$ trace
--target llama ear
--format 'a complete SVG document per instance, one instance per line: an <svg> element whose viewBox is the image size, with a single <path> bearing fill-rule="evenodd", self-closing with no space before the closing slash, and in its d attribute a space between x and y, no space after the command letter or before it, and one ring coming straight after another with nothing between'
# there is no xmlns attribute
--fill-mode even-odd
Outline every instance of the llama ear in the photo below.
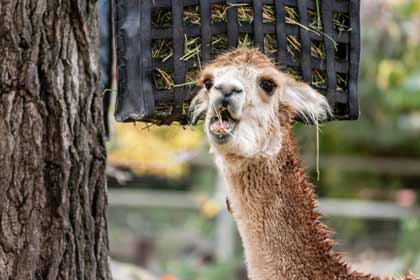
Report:
<svg viewBox="0 0 420 280"><path fill-rule="evenodd" d="M284 83L283 92L281 95L281 101L290 106L301 119L303 121L309 124L316 124L321 121L326 120L332 117L333 115L327 99L322 95L308 85L302 82L297 81L292 78L290 78Z"/></svg>
<svg viewBox="0 0 420 280"><path fill-rule="evenodd" d="M208 106L209 98L208 93L205 88L201 88L191 102L188 114L189 115L190 123L195 126L200 119L202 115L206 113Z"/></svg>

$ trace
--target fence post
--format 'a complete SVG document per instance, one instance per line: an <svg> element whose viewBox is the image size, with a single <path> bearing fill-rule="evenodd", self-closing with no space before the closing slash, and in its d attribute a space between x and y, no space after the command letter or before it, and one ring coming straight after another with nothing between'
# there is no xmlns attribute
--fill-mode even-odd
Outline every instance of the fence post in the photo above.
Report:
<svg viewBox="0 0 420 280"><path fill-rule="evenodd" d="M223 262L232 259L234 254L235 240L235 227L233 219L230 214L227 210L225 201L226 199L226 183L223 177L219 173L218 178L216 196L218 202L222 209L219 214L217 218L216 246L216 254L217 260Z"/></svg>

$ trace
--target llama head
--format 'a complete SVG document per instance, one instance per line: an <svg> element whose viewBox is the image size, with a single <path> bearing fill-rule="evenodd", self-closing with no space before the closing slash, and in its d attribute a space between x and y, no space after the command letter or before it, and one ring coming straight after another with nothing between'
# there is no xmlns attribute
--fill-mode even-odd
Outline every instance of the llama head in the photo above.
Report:
<svg viewBox="0 0 420 280"><path fill-rule="evenodd" d="M330 116L330 109L326 98L307 85L278 70L274 64L263 54L255 49L238 49L218 57L202 71L199 81L199 90L192 102L190 112L193 124L197 122L201 115L205 113L205 130L212 149L219 154L233 154L250 158L251 157L275 155L280 151L282 144L282 137L289 128L297 115L307 123L316 123Z"/></svg>

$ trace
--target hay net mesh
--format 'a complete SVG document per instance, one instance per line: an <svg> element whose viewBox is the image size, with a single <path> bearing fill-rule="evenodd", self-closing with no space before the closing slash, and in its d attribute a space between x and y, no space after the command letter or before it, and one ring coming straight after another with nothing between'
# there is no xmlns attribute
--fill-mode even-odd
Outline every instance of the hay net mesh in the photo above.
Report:
<svg viewBox="0 0 420 280"><path fill-rule="evenodd" d="M140 15L147 15L150 19L142 22L147 25L148 32L141 33L143 48L142 56L148 56L151 62L145 77L151 81L154 107L148 116L143 116L141 120L158 124L169 124L175 121L186 125L189 102L193 97L197 76L203 64L226 51L237 47L242 48L258 47L276 62L282 70L298 79L309 83L327 97L334 110L337 119L357 119L357 87L359 52L359 0L314 0L304 1L290 0L228 1L214 0L210 1L196 0L151 0L150 4L139 4L143 10ZM123 7L117 3L117 10Z"/></svg>

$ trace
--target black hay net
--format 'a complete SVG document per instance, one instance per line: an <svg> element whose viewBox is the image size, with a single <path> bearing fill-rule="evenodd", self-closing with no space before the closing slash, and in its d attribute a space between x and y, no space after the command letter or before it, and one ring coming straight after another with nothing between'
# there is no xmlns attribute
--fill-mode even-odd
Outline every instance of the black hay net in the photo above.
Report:
<svg viewBox="0 0 420 280"><path fill-rule="evenodd" d="M326 96L334 110L335 118L341 120L352 120L358 118L358 78L360 51L360 20L359 16L360 0L226 0L114 0L113 15L117 54L117 68L118 90L115 117L118 122L139 121L150 122L160 125L175 122L187 124L187 111L195 89L194 83L203 64L227 50L239 47L258 47L276 61L282 70L310 84Z"/></svg>

